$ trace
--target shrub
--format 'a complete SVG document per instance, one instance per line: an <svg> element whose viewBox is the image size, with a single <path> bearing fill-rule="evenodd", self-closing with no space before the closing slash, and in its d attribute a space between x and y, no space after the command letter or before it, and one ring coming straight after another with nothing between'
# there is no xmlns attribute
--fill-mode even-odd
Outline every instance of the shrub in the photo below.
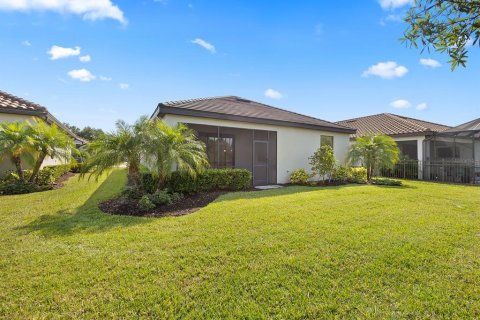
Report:
<svg viewBox="0 0 480 320"><path fill-rule="evenodd" d="M75 173L80 173L82 169L82 164L80 163L74 162L76 163L72 163L68 166L70 167L70 172Z"/></svg>
<svg viewBox="0 0 480 320"><path fill-rule="evenodd" d="M15 181L13 182L7 182L3 181L5 182L0 182L0 194L2 195L6 195L23 194L42 191L48 190L52 188L51 186L40 186L32 183L26 182Z"/></svg>
<svg viewBox="0 0 480 320"><path fill-rule="evenodd" d="M142 196L137 205L139 209L143 211L147 211L151 210L155 208L155 204L151 201L148 195L143 195L145 196Z"/></svg>
<svg viewBox="0 0 480 320"><path fill-rule="evenodd" d="M389 179L385 178L375 178L371 180L371 183L374 185L393 186L402 186L402 182L398 180Z"/></svg>
<svg viewBox="0 0 480 320"><path fill-rule="evenodd" d="M157 190L159 184L157 179L154 178L152 174L148 171L142 171L140 174L140 181L141 187L144 191L144 192L152 194Z"/></svg>
<svg viewBox="0 0 480 320"><path fill-rule="evenodd" d="M203 192L214 190L225 190L234 191L247 189L251 184L251 173L245 169L208 169L198 174L196 178L193 178L189 176L183 175L177 172L172 173L171 177L167 184L169 190L173 192L192 194L194 193Z"/></svg>
<svg viewBox="0 0 480 320"><path fill-rule="evenodd" d="M362 167L351 167L353 168L349 168L349 179L348 177L349 182L363 184L367 183L367 169Z"/></svg>
<svg viewBox="0 0 480 320"><path fill-rule="evenodd" d="M183 199L183 194L175 192L171 194L172 202L175 203Z"/></svg>
<svg viewBox="0 0 480 320"><path fill-rule="evenodd" d="M172 195L170 194L165 190L160 190L162 191L157 191L153 194L149 195L149 199L152 200L150 201L156 205L169 205L173 203Z"/></svg>
<svg viewBox="0 0 480 320"><path fill-rule="evenodd" d="M309 181L310 176L306 171L305 169L301 168L302 169L297 169L292 172L290 176L290 180L292 184L303 185L304 185L308 184L308 179Z"/></svg>
<svg viewBox="0 0 480 320"><path fill-rule="evenodd" d="M129 199L139 199L141 198L143 194L141 190L136 186L125 186L121 193L121 197Z"/></svg>
<svg viewBox="0 0 480 320"><path fill-rule="evenodd" d="M63 175L68 172L69 172L70 168L68 164L66 165L46 166L39 171L38 176L37 184L42 186L46 185L50 185L54 183Z"/></svg>
<svg viewBox="0 0 480 320"><path fill-rule="evenodd" d="M326 176L330 182L335 168L336 160L333 151L332 147L328 145L323 145L309 158L310 162L309 162L312 167L311 169L314 173L319 175L324 181Z"/></svg>
<svg viewBox="0 0 480 320"><path fill-rule="evenodd" d="M332 175L333 180L336 181L344 183L348 182L349 178L349 167L343 165L339 165L334 168Z"/></svg>

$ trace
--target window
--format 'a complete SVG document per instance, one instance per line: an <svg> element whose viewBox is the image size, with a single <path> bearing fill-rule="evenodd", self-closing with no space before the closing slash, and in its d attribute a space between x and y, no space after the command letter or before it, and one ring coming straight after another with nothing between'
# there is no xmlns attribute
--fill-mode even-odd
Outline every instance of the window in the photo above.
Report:
<svg viewBox="0 0 480 320"><path fill-rule="evenodd" d="M234 149L234 135L219 135L212 133L199 133L200 140L204 142L206 146L206 150L210 165L213 168L234 168L235 164Z"/></svg>
<svg viewBox="0 0 480 320"><path fill-rule="evenodd" d="M334 138L333 136L329 136L321 135L321 142L320 144L321 146L328 145L333 149L334 145Z"/></svg>

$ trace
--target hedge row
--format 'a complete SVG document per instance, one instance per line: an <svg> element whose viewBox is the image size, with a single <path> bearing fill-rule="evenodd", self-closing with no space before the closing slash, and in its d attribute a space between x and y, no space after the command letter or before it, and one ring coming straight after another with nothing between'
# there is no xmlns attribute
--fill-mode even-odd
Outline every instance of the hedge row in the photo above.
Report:
<svg viewBox="0 0 480 320"><path fill-rule="evenodd" d="M207 169L194 178L174 172L167 184L167 188L172 192L176 192L186 194L191 194L215 190L223 190L234 191L248 189L251 185L252 174L247 169ZM145 172L141 174L142 185L146 193L151 193L155 192L157 185L156 181L150 173Z"/></svg>

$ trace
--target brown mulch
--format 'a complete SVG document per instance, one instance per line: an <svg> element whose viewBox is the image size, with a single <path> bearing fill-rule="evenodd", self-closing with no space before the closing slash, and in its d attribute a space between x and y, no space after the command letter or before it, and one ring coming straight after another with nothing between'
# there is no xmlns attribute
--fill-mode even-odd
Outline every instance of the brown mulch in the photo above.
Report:
<svg viewBox="0 0 480 320"><path fill-rule="evenodd" d="M64 182L65 182L69 179L75 175L75 174L71 172L68 172L63 175L53 184L52 189L58 189L64 186Z"/></svg>
<svg viewBox="0 0 480 320"><path fill-rule="evenodd" d="M106 213L117 215L142 216L147 217L179 216L186 215L194 212L214 201L221 195L228 193L224 191L211 191L213 192L200 193L192 195L185 195L184 198L177 202L167 206L159 206L150 211L145 212L140 210L137 205L138 201L134 200L127 200L120 198L116 198L108 200L99 204L99 208Z"/></svg>

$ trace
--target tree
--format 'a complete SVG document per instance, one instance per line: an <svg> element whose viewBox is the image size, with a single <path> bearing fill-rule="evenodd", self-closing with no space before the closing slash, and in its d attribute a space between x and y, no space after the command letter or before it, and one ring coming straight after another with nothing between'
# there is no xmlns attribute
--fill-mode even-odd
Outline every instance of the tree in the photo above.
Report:
<svg viewBox="0 0 480 320"><path fill-rule="evenodd" d="M320 175L323 181L325 180L325 176L327 176L330 182L336 163L336 161L332 147L328 145L323 145L314 153L312 157L309 158L310 162L309 162L312 167L312 171L316 174Z"/></svg>
<svg viewBox="0 0 480 320"><path fill-rule="evenodd" d="M195 177L197 173L207 168L209 164L204 143L198 140L193 131L183 124L178 124L174 126L170 126L161 120L157 119L151 121L145 151L145 164L159 181L158 188L160 190L164 188L166 182L170 177L174 169L180 173Z"/></svg>
<svg viewBox="0 0 480 320"><path fill-rule="evenodd" d="M102 129L95 128L88 126L81 129L75 126L68 123L64 123L64 125L68 128L75 134L79 137L85 139L89 141L91 141L95 140L105 133Z"/></svg>
<svg viewBox="0 0 480 320"><path fill-rule="evenodd" d="M52 158L63 159L67 162L71 160L72 156L72 152L75 152L75 145L73 139L62 130L58 128L56 124L49 125L43 121L39 120L29 128L29 134L33 148L36 153L36 158L31 177L30 177L29 182L36 182L38 178L38 174L44 161L47 156Z"/></svg>
<svg viewBox="0 0 480 320"><path fill-rule="evenodd" d="M465 67L468 57L468 47L472 45L480 45L480 0L416 0L414 6L409 10L405 19L408 25L401 40L416 48L421 47L422 52L431 48L438 52L447 53L451 59L449 62L453 71L459 65Z"/></svg>
<svg viewBox="0 0 480 320"><path fill-rule="evenodd" d="M106 171L112 168L126 163L128 172L128 182L140 187L140 171L141 157L148 139L146 138L149 121L147 117L141 117L134 125L130 125L121 120L117 121L116 126L116 131L102 135L87 145L86 150L89 156L85 163L82 166L82 177L89 172L97 177Z"/></svg>
<svg viewBox="0 0 480 320"><path fill-rule="evenodd" d="M27 156L31 158L32 156L33 146L29 137L29 130L30 124L27 122L14 122L12 123L0 123L0 158L8 157L15 165L18 177L21 181L25 181L25 178L22 166L22 157Z"/></svg>
<svg viewBox="0 0 480 320"><path fill-rule="evenodd" d="M351 147L349 153L349 157L351 164L355 164L360 163L367 168L367 179L370 181L374 174L382 167L392 167L399 161L399 150L397 144L391 137L384 135L369 135L367 136L359 137Z"/></svg>

